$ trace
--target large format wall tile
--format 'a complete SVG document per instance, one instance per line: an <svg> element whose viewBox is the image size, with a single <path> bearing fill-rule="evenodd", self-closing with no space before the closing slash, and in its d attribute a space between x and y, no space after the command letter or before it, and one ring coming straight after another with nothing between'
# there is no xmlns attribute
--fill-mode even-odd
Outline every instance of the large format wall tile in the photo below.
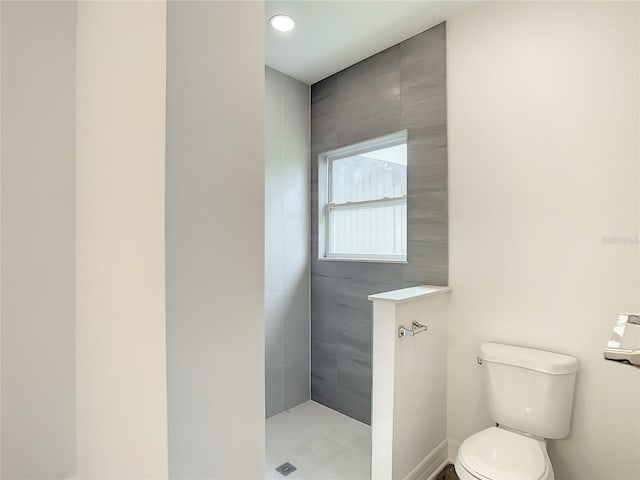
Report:
<svg viewBox="0 0 640 480"><path fill-rule="evenodd" d="M284 409L284 367L281 366L276 368L266 371L265 380L265 392L266 416L269 417L283 411Z"/></svg>
<svg viewBox="0 0 640 480"><path fill-rule="evenodd" d="M309 195L309 86L272 69L265 68L266 101L265 190L265 311L266 413L269 417L310 399L310 334Z"/></svg>
<svg viewBox="0 0 640 480"><path fill-rule="evenodd" d="M371 369L372 307L367 298L370 294L424 283L445 285L448 281L447 165L445 24L441 24L315 84L311 89L311 304L312 399L366 423L370 422L371 398ZM398 131L408 129L408 264L318 261L318 155L323 152Z"/></svg>

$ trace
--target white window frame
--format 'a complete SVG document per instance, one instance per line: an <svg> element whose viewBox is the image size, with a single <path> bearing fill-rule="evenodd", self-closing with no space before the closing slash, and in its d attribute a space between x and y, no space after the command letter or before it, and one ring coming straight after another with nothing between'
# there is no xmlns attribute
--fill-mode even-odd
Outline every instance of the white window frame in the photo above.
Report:
<svg viewBox="0 0 640 480"><path fill-rule="evenodd" d="M406 205L407 195L396 197L387 197L380 199L340 203L331 203L331 176L332 162L339 159L356 155L361 155L371 151L377 150L407 143L407 129L398 132L319 154L318 160L319 172L318 205L318 260L335 261L348 261L394 263L407 263L407 255L361 254L338 254L329 252L330 238L330 216L333 211L353 209L372 208L383 206Z"/></svg>

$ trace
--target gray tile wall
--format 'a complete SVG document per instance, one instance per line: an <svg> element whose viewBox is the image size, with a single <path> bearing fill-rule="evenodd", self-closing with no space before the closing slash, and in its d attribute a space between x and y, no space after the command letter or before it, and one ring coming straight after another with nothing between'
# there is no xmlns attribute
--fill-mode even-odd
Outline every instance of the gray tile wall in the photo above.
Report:
<svg viewBox="0 0 640 480"><path fill-rule="evenodd" d="M371 405L372 306L367 299L368 294L422 284L446 285L448 280L447 161L445 28L443 23L373 56L311 86L311 162L312 166L311 203L311 287L312 297L311 348L312 354L311 383L312 399L366 423L370 423ZM318 261L318 153L403 130L408 129L408 264L395 264Z"/></svg>
<svg viewBox="0 0 640 480"><path fill-rule="evenodd" d="M266 132L265 159L265 371L266 416L271 416L310 399L310 338L309 195L309 86L270 68L266 68L265 76L266 102L265 120Z"/></svg>

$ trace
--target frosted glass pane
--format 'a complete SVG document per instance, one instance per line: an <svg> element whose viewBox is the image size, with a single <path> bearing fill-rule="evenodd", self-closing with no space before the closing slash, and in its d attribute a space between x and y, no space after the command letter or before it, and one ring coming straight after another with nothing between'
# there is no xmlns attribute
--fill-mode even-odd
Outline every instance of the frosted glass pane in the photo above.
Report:
<svg viewBox="0 0 640 480"><path fill-rule="evenodd" d="M331 203L340 203L372 200L387 197L391 198L406 195L407 173L406 144L402 144L353 156L332 160L331 167Z"/></svg>
<svg viewBox="0 0 640 480"><path fill-rule="evenodd" d="M342 209L332 210L330 214L331 234L329 251L333 254L356 255L406 255L406 204L401 205L381 206L364 208Z"/></svg>

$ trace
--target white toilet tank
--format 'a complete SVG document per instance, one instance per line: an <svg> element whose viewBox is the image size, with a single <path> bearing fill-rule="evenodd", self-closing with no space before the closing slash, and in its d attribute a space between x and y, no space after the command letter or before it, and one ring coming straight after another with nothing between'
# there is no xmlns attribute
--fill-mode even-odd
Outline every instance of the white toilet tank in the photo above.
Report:
<svg viewBox="0 0 640 480"><path fill-rule="evenodd" d="M540 437L550 439L563 439L569 434L576 373L578 369L578 361L572 356L534 349L494 343L485 343L480 346L480 358L486 368L486 392L491 418L500 425L505 426Z"/></svg>

